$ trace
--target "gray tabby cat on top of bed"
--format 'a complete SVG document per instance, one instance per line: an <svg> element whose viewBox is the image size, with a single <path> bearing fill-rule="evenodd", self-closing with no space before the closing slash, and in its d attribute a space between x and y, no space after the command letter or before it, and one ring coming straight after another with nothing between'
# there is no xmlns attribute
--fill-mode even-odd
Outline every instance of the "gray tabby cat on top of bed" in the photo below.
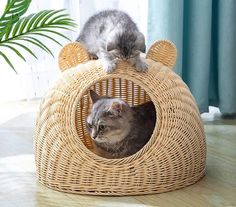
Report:
<svg viewBox="0 0 236 207"><path fill-rule="evenodd" d="M136 25L129 16L125 13L121 11L113 10L105 10L94 15L88 19L83 28L77 40L85 47L91 56L101 59L104 70L109 73L113 71L116 67L117 60L119 59L127 61L139 71L143 72L147 70L147 65L144 61L140 56L140 52L145 52L145 40L144 36L138 29Z"/></svg>

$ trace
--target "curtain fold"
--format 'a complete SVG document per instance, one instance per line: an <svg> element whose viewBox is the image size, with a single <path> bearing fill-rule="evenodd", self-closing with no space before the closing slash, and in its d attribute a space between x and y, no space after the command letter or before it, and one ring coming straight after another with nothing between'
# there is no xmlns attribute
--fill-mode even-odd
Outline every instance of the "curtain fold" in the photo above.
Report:
<svg viewBox="0 0 236 207"><path fill-rule="evenodd" d="M236 113L236 57L235 53L236 49L236 0L190 0L186 1L182 0L149 0L148 33L148 45L158 39L169 39L176 44L178 51L178 58L175 70L183 79L189 87L196 100L201 112L207 112L209 105L219 107L222 113Z"/></svg>

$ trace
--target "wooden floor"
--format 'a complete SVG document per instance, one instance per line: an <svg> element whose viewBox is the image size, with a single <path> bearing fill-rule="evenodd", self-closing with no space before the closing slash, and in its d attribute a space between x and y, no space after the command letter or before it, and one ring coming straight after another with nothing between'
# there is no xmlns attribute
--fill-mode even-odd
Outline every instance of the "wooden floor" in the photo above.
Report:
<svg viewBox="0 0 236 207"><path fill-rule="evenodd" d="M73 195L54 191L43 186L38 183L35 176L35 171L33 149L33 135L37 103L28 105L21 102L21 106L17 105L21 110L15 110L16 105L1 106L0 133L0 207L78 207L89 206L108 207L144 207L159 206L163 207L178 206L182 207L189 206L203 207L212 206L229 207L236 206L236 119L222 119L219 115L213 116L205 115L204 117L208 148L207 165L207 172L205 177L197 183L191 186L176 191L160 194L143 196L111 197ZM8 120L8 109L11 113L11 118ZM14 110L18 112L14 116Z"/></svg>

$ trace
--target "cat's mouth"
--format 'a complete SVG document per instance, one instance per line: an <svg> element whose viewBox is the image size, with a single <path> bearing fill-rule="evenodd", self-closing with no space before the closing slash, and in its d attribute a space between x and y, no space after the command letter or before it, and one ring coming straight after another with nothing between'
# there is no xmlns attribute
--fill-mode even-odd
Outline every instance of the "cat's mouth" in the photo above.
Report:
<svg viewBox="0 0 236 207"><path fill-rule="evenodd" d="M106 142L107 138L105 137L96 137L92 139L95 141L98 142Z"/></svg>

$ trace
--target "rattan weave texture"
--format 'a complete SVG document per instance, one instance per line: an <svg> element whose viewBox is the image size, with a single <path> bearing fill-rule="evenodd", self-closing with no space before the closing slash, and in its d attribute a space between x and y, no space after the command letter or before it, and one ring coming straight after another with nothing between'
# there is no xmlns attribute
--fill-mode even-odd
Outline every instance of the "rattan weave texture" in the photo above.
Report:
<svg viewBox="0 0 236 207"><path fill-rule="evenodd" d="M168 41L159 41L154 44L147 53L149 69L147 73L139 73L126 62L119 62L114 73L106 74L102 68L100 60L88 60L89 56L79 43L72 43L64 47L59 57L60 69L64 71L58 81L47 93L41 103L36 125L35 148L35 155L37 175L40 183L56 190L73 193L97 195L135 195L166 192L184 187L196 182L205 174L206 148L204 131L199 112L194 99L185 83L170 68L174 66L176 57L176 47ZM123 98L131 105L139 104L151 99L155 105L157 114L157 123L149 142L137 153L129 157L121 159L106 159L98 156L91 151L92 145L84 124L91 105L87 93L90 88L94 89L101 95L110 95ZM71 55L72 50L75 54Z"/></svg>

